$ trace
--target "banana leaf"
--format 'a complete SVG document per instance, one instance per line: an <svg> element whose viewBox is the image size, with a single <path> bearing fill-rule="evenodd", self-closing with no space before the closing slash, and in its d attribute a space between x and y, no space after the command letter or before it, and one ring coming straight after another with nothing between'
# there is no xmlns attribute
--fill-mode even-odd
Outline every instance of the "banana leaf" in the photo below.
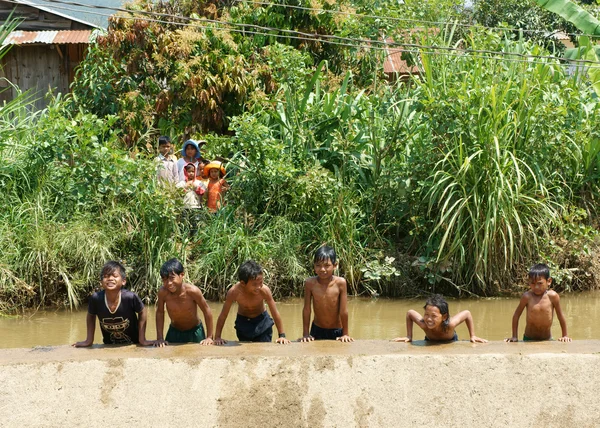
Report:
<svg viewBox="0 0 600 428"><path fill-rule="evenodd" d="M580 6L569 0L536 0L536 3L542 7L552 12L557 14L574 25L585 34L592 35L600 35L600 21Z"/></svg>

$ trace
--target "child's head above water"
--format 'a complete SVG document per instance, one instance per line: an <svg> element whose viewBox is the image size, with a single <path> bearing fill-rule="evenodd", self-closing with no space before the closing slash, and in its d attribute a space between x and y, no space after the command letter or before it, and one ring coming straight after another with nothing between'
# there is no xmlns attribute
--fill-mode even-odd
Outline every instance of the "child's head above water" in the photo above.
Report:
<svg viewBox="0 0 600 428"><path fill-rule="evenodd" d="M552 278L550 276L550 271L549 267L545 264L534 264L530 269L528 273L529 285L533 293L537 295L543 295L547 291L550 286L552 282Z"/></svg>
<svg viewBox="0 0 600 428"><path fill-rule="evenodd" d="M425 311L423 319L427 326L432 329L437 328L441 326L442 330L447 331L450 319L449 314L448 304L445 300L442 295L436 294L428 298L424 306Z"/></svg>
<svg viewBox="0 0 600 428"><path fill-rule="evenodd" d="M172 273L179 275L183 274L184 268L180 261L176 258L174 258L169 260L162 265L160 269L160 276L164 279L168 277Z"/></svg>
<svg viewBox="0 0 600 428"><path fill-rule="evenodd" d="M550 271L549 267L545 264L534 264L530 269L528 273L528 275L530 279L539 277L543 278L547 280L550 278Z"/></svg>
<svg viewBox="0 0 600 428"><path fill-rule="evenodd" d="M319 262L323 262L330 261L335 266L337 258L335 250L331 247L327 246L322 246L316 251L313 262L315 265Z"/></svg>
<svg viewBox="0 0 600 428"><path fill-rule="evenodd" d="M123 280L127 279L126 278L126 272L124 266L120 263L116 261L109 261L102 267L100 275L100 280L104 279L105 277L109 276L114 273L118 273Z"/></svg>
<svg viewBox="0 0 600 428"><path fill-rule="evenodd" d="M242 282L247 283L250 281L255 279L263 274L263 270L260 264L252 260L248 260L241 265L238 270L238 279Z"/></svg>

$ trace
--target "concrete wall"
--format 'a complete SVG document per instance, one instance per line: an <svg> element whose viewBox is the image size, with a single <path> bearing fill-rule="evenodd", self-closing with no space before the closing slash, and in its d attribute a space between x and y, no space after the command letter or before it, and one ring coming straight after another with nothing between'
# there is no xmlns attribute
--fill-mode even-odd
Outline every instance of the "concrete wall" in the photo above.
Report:
<svg viewBox="0 0 600 428"><path fill-rule="evenodd" d="M273 344L232 344L221 348L193 345L175 346L159 349L133 347L77 349L67 347L0 350L0 418L2 427L58 426L194 426L245 427L272 426L293 427L412 426L421 425L457 427L596 427L600 425L600 403L597 385L600 378L600 342L513 344L496 343L473 345L466 342L437 346L406 345L379 341L361 341L353 344L329 343L293 344L286 347Z"/></svg>

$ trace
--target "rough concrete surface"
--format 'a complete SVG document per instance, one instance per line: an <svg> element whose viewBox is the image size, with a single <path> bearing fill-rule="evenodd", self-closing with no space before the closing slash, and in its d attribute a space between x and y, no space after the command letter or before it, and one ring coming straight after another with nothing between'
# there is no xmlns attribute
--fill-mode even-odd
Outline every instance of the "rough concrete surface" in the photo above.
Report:
<svg viewBox="0 0 600 428"><path fill-rule="evenodd" d="M360 341L350 344L324 342L283 346L272 344L230 344L224 347L175 346L159 349L133 347L77 349L65 347L0 350L0 426L5 427L135 426L152 427L176 426L181 427L410 427L418 425L447 427L600 427L600 399L597 387L600 377L600 341L583 341L566 344L557 342L507 344L499 342L473 345L467 342L435 346L374 341Z"/></svg>

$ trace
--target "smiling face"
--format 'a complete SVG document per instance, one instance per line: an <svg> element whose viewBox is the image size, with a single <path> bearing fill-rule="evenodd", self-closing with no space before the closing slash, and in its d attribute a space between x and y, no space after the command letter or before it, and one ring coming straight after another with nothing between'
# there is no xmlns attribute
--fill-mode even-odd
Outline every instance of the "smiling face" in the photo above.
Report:
<svg viewBox="0 0 600 428"><path fill-rule="evenodd" d="M242 284L246 292L253 294L258 294L260 291L263 285L263 275L259 274L256 278L252 279L250 279L246 282L241 281Z"/></svg>
<svg viewBox="0 0 600 428"><path fill-rule="evenodd" d="M544 294L548 289L552 282L552 278L546 278L542 276L535 277L529 277L529 283L530 289L535 295L539 296Z"/></svg>
<svg viewBox="0 0 600 428"><path fill-rule="evenodd" d="M178 293L181 289L183 282L184 277L184 273L177 274L171 271L167 277L161 277L163 286L166 289L171 293Z"/></svg>
<svg viewBox="0 0 600 428"><path fill-rule="evenodd" d="M118 291L125 285L126 281L121 275L118 269L114 269L112 272L108 272L104 274L101 280L101 285L104 290L109 291Z"/></svg>
<svg viewBox="0 0 600 428"><path fill-rule="evenodd" d="M423 316L423 320L428 329L432 330L436 330L441 327L443 322L448 318L448 314L442 315L440 310L437 306L427 305Z"/></svg>
<svg viewBox="0 0 600 428"><path fill-rule="evenodd" d="M332 263L330 259L320 260L314 263L314 270L316 275L321 279L330 279L332 276L337 266L337 264Z"/></svg>

